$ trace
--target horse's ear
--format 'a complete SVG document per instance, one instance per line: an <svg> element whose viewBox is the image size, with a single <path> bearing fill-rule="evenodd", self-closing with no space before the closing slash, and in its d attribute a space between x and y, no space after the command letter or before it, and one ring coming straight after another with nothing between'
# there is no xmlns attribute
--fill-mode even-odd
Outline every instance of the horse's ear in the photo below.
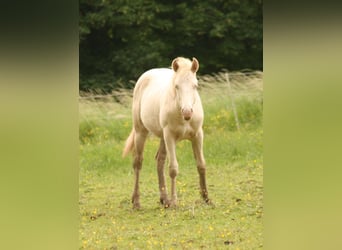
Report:
<svg viewBox="0 0 342 250"><path fill-rule="evenodd" d="M172 68L176 73L179 68L179 65L177 61L178 61L178 58L175 58L172 62L171 67L172 65Z"/></svg>
<svg viewBox="0 0 342 250"><path fill-rule="evenodd" d="M198 60L194 57L192 59L192 63L191 70L194 74L195 73L197 72L199 68L199 64Z"/></svg>

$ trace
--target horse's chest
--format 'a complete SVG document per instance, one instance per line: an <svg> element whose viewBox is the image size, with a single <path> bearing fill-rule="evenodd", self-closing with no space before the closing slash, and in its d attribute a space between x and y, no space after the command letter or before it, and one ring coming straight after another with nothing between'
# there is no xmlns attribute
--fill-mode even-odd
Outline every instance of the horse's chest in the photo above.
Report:
<svg viewBox="0 0 342 250"><path fill-rule="evenodd" d="M195 136L196 134L196 132L194 128L190 123L186 122L181 126L178 127L177 132L177 136L178 140L187 139L189 139Z"/></svg>

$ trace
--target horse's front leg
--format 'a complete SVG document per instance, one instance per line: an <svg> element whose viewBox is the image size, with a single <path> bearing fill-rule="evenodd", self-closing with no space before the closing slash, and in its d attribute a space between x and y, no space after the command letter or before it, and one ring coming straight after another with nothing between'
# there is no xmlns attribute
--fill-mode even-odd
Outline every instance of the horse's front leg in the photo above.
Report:
<svg viewBox="0 0 342 250"><path fill-rule="evenodd" d="M193 151L197 166L198 174L199 172L200 189L201 195L205 202L210 203L210 201L208 197L208 194L206 182L206 165L203 153L203 131L201 128L200 130L194 138L192 138L192 145Z"/></svg>
<svg viewBox="0 0 342 250"><path fill-rule="evenodd" d="M164 132L164 137L166 148L167 153L169 161L169 175L171 179L171 197L170 206L173 207L177 205L176 181L176 177L178 174L178 164L176 156L176 141L173 135L170 131L166 129Z"/></svg>

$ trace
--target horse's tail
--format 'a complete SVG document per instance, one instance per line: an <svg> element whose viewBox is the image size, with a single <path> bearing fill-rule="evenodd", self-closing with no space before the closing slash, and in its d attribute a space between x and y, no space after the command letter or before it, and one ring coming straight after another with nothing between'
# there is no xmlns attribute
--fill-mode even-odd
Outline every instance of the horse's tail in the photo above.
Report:
<svg viewBox="0 0 342 250"><path fill-rule="evenodd" d="M135 132L134 128L133 128L129 136L126 141L124 149L122 155L122 157L125 157L129 154L128 153L132 151L134 147L134 142Z"/></svg>

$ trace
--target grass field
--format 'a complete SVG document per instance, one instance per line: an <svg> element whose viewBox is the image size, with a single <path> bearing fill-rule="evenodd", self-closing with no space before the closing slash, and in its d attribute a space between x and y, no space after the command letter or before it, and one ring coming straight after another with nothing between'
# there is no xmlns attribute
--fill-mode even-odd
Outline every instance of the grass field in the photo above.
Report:
<svg viewBox="0 0 342 250"><path fill-rule="evenodd" d="M101 96L91 95L80 99L79 107L80 115L80 166L79 177L80 249L263 249L263 150L262 139L263 135L262 120L263 84L261 72L254 72L250 74L235 73L230 76L240 128L238 132L233 113L229 90L223 73L213 76L200 77L200 93L205 113L204 130L204 152L207 164L207 178L209 197L213 200L213 205L207 205L200 199L198 175L189 141L182 141L177 146L177 156L179 164L179 174L177 178L177 188L179 203L177 209L164 209L159 203L158 181L154 157L159 143L158 139L152 136L147 141L145 149L143 168L141 172L141 210L132 210L131 197L133 189L133 171L130 157L121 158L123 145L131 129L131 91L119 91L110 96ZM170 181L167 176L168 190Z"/></svg>

